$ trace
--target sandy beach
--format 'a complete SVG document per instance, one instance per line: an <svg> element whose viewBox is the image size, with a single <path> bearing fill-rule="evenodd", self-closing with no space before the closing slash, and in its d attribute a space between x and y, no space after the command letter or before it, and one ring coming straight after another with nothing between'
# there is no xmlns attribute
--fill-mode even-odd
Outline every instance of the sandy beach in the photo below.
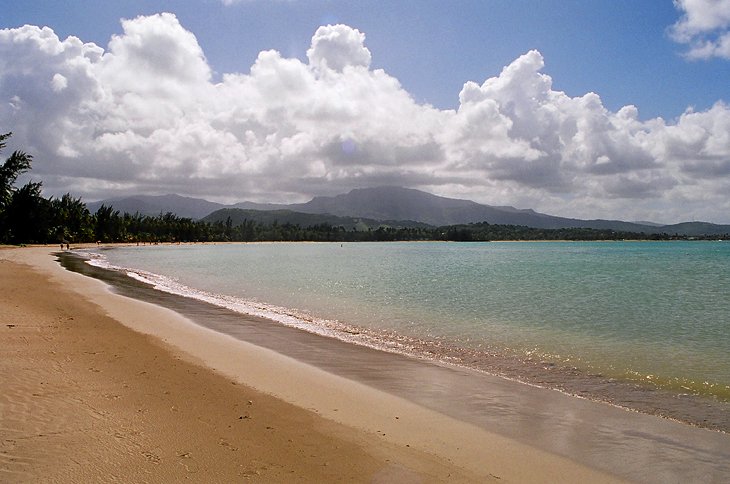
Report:
<svg viewBox="0 0 730 484"><path fill-rule="evenodd" d="M83 482L116 480L126 482L176 482L187 479L197 482L473 482L617 482L616 478L573 461L446 416L397 397L253 345L198 326L171 310L111 293L104 283L62 269L52 254L56 247L0 248L0 455L0 482Z"/></svg>

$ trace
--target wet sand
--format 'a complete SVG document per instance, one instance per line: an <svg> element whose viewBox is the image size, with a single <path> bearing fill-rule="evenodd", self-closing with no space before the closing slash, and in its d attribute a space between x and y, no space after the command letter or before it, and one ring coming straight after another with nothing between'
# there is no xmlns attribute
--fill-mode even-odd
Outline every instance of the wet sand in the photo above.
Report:
<svg viewBox="0 0 730 484"><path fill-rule="evenodd" d="M617 479L568 459L447 416L393 395L272 351L199 326L169 309L111 293L104 283L63 270L49 253L56 248L0 249L0 482L80 482L118 480L129 482L177 482L187 478L199 482L261 481L266 482L611 482Z"/></svg>

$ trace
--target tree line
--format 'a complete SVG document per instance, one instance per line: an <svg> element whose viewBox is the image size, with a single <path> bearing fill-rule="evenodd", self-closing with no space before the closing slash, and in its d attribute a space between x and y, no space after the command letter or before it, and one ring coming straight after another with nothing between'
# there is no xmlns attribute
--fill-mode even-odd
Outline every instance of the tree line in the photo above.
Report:
<svg viewBox="0 0 730 484"><path fill-rule="evenodd" d="M42 196L42 182L31 181L19 188L15 186L19 176L31 169L32 156L18 150L13 152L0 168L0 243L20 244L31 243L46 244L50 243L117 242L139 243L174 242L273 241L318 241L341 242L370 241L421 241L432 240L455 241L530 240L601 240L646 239L664 240L672 237L667 234L650 235L646 234L582 228L541 229L519 226L482 223L437 227L406 227L382 226L365 230L349 229L327 223L321 223L305 226L289 223L280 224L275 220L270 224L247 219L235 225L229 216L226 220L210 221L196 220L167 213L154 216L139 214L120 213L111 206L103 205L92 215L82 200L68 193L59 198ZM7 140L13 133L0 134L0 153L5 148Z"/></svg>

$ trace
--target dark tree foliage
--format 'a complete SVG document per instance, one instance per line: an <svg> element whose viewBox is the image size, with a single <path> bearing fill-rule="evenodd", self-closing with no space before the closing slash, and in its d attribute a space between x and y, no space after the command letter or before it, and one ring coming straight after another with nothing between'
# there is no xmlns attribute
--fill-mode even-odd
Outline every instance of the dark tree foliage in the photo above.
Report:
<svg viewBox="0 0 730 484"><path fill-rule="evenodd" d="M44 243L49 239L50 219L50 202L41 196L41 183L31 182L13 192L10 203L6 207L4 219L8 230L6 235L9 242L16 243Z"/></svg>
<svg viewBox="0 0 730 484"><path fill-rule="evenodd" d="M0 211L10 203L14 190L14 184L19 175L30 169L32 160L32 156L20 151L15 150L5 161L0 168ZM0 134L0 153L6 146L6 140L12 136L11 132Z"/></svg>
<svg viewBox="0 0 730 484"><path fill-rule="evenodd" d="M92 220L90 212L80 198L74 198L68 193L59 198L52 198L49 200L53 226L51 228L50 236L61 242L66 242L86 240L90 240L94 238L94 233L91 221Z"/></svg>
<svg viewBox="0 0 730 484"><path fill-rule="evenodd" d="M32 156L16 149L5 161L0 168L0 242L10 242L41 241L47 238L48 209L46 200L41 197L41 183L30 182L18 190L15 186L15 182L20 175L31 168ZM6 147L6 140L11 137L13 133L0 134L0 152Z"/></svg>
<svg viewBox="0 0 730 484"><path fill-rule="evenodd" d="M123 220L118 210L115 211L112 206L101 205L95 214L94 227L97 240L103 242L119 242L124 241L126 233L124 226Z"/></svg>

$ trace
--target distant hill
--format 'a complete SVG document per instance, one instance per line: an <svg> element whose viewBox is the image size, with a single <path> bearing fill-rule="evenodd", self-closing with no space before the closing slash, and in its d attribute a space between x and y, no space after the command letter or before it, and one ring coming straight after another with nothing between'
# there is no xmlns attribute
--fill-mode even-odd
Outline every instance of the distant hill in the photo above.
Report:
<svg viewBox="0 0 730 484"><path fill-rule="evenodd" d="M703 222L689 222L671 225L663 225L651 223L639 223L601 219L585 220L553 216L537 212L531 209L519 209L509 206L493 206L481 204L471 201L442 197L418 190L398 187L377 187L352 190L348 193L331 197L316 197L310 202L288 206L293 210L312 213L327 213L377 219L404 220L412 220L440 226L486 222L492 224L517 225L546 229L569 228L586 228L652 234L666 233L670 235L693 236L730 234L730 225L719 225Z"/></svg>
<svg viewBox="0 0 730 484"><path fill-rule="evenodd" d="M668 225L658 227L659 231L658 233L666 233L670 235L693 236L698 236L702 235L709 236L727 236L730 232L730 225L720 225L703 222L686 222L678 224Z"/></svg>
<svg viewBox="0 0 730 484"><path fill-rule="evenodd" d="M224 221L229 215L236 224L240 217L254 221L275 220L282 224L290 223L304 227L324 223L349 227L357 225L371 227L386 225L401 227L422 225L441 226L486 222L491 224L517 225L545 229L568 228L588 228L614 231L687 236L722 236L730 234L730 225L719 225L702 222L688 222L671 225L661 225L648 222L642 223L613 220L584 220L547 215L530 209L519 209L508 206L492 206L465 200L442 197L418 190L399 187L379 187L373 188L354 189L348 193L329 197L316 197L308 202L289 205L243 202L228 206L204 200L173 195L157 196L139 196L108 200L87 204L92 213L103 203L123 212L156 215L161 213L172 212L182 217L211 220L219 219L221 209L237 209L243 212L225 212ZM327 215L335 218L320 217L308 218L304 214L315 215ZM214 218L205 217L212 213L217 212Z"/></svg>
<svg viewBox="0 0 730 484"><path fill-rule="evenodd" d="M420 221L435 226L475 221L474 215L486 208L489 212L491 208L471 201L444 198L416 190L397 187L380 187L353 190L348 193L330 197L316 197L307 203L291 205L290 209L308 213L329 213L334 215L364 217L379 220L387 219ZM465 216L470 213L472 217Z"/></svg>
<svg viewBox="0 0 730 484"><path fill-rule="evenodd" d="M96 212L101 205L111 206L122 213L139 214L154 216L164 213L171 212L181 217L199 219L218 209L226 207L225 205L201 199L180 196L173 194L155 196L141 195L111 199L87 203L87 207L92 213Z"/></svg>
<svg viewBox="0 0 730 484"><path fill-rule="evenodd" d="M289 224L307 227L326 224L334 226L341 226L348 230L361 230L376 229L381 226L386 226L399 228L408 227L429 227L428 224L410 221L386 221L355 217L350 217L327 214L320 214L297 212L289 210L255 210L235 208L226 208L215 211L203 218L204 221L213 222L225 222L230 216L231 222L234 226L239 225L245 221L249 221L269 225L275 222L280 225Z"/></svg>
<svg viewBox="0 0 730 484"><path fill-rule="evenodd" d="M307 203L291 205L287 208L307 213L329 213L334 215L364 217L375 219L412 220L439 226L485 222L492 224L522 225L537 228L566 228L579 227L640 232L649 227L627 222L599 220L582 220L558 217L542 214L530 209L521 210L508 206L493 206L481 204L471 201L442 197L418 190L398 187L378 187L352 190L348 193L331 197L317 197Z"/></svg>
<svg viewBox="0 0 730 484"><path fill-rule="evenodd" d="M271 210L284 210L291 209L290 205L283 204L263 203L252 202L248 201L244 201L229 206L226 208L236 208L250 210L258 210L262 211Z"/></svg>

